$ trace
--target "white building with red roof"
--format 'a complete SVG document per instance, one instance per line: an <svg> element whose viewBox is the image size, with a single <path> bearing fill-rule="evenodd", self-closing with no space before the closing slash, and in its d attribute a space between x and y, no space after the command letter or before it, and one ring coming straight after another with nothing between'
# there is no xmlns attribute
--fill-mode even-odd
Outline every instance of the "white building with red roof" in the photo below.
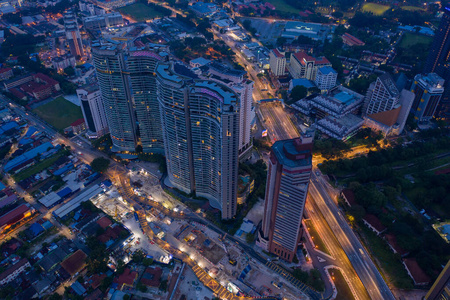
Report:
<svg viewBox="0 0 450 300"><path fill-rule="evenodd" d="M290 64L290 72L293 78L305 78L309 80L315 81L318 69L324 67L330 67L332 66L328 59L324 57L318 57L318 58L311 56L304 52L291 53Z"/></svg>

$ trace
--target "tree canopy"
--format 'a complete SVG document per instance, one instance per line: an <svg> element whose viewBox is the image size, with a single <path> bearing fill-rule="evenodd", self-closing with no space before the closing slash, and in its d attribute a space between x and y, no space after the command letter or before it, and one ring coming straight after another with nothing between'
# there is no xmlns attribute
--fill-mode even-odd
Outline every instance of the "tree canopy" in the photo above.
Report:
<svg viewBox="0 0 450 300"><path fill-rule="evenodd" d="M110 160L102 157L98 157L100 158L95 158L90 164L92 168L95 172L103 173L108 169L110 162Z"/></svg>

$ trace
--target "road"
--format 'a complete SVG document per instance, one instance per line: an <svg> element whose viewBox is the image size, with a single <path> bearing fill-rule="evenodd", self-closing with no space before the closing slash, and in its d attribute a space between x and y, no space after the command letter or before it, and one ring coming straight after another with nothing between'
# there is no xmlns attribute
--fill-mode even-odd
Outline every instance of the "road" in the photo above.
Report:
<svg viewBox="0 0 450 300"><path fill-rule="evenodd" d="M326 246L330 254L335 259L332 259L322 254L311 247L307 248L314 261L318 256L325 261L322 262L318 261L314 262L316 266L320 266L320 270L324 276L326 271L322 268L328 265L334 265L340 267L341 269L346 275L350 282L352 288L358 299L362 300L365 299L370 299L365 288L344 251L333 233L334 231L328 224L321 213L315 202L311 199L311 195L309 195L305 208L306 212L313 224L318 234Z"/></svg>
<svg viewBox="0 0 450 300"><path fill-rule="evenodd" d="M332 230L335 236L367 291L371 299L390 299L394 300L395 298L384 280L365 249L350 227L328 192L325 181L322 176L318 176L315 171L313 172L309 190L314 202L320 210L324 218Z"/></svg>
<svg viewBox="0 0 450 300"><path fill-rule="evenodd" d="M280 140L291 139L299 137L299 133L296 127L293 123L288 113L284 109L280 103L273 102L275 103L263 103L259 105L259 110L263 119L261 120L264 127L268 130L268 134L272 142Z"/></svg>

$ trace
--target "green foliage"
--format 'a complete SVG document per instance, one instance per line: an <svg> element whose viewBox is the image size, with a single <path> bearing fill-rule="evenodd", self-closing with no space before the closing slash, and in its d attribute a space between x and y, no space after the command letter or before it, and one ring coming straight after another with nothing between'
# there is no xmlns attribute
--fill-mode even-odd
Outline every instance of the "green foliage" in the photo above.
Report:
<svg viewBox="0 0 450 300"><path fill-rule="evenodd" d="M139 282L136 287L139 291L144 293L147 292L147 286L146 286L140 282Z"/></svg>
<svg viewBox="0 0 450 300"><path fill-rule="evenodd" d="M93 160L90 165L92 167L93 171L97 172L102 173L106 172L109 166L110 162L110 160L102 157L98 157Z"/></svg>
<svg viewBox="0 0 450 300"><path fill-rule="evenodd" d="M160 154L150 154L140 153L137 158L143 161L151 162L155 163L159 163L159 170L161 173L165 173L167 170L166 160L164 156Z"/></svg>
<svg viewBox="0 0 450 300"><path fill-rule="evenodd" d="M5 157L9 152L11 150L12 144L8 143L7 144L3 146L0 150L0 160L3 160Z"/></svg>
<svg viewBox="0 0 450 300"><path fill-rule="evenodd" d="M321 292L324 291L325 285L321 277L320 273L317 269L313 269L308 273L307 271L303 271L300 269L295 269L292 273L292 275L300 281L308 285L317 291Z"/></svg>
<svg viewBox="0 0 450 300"><path fill-rule="evenodd" d="M347 152L351 150L350 146L346 143L341 140L339 140L332 138L333 139L320 140L316 140L314 141L313 152L315 154L319 154L323 157L327 159L337 158L342 156L343 155Z"/></svg>
<svg viewBox="0 0 450 300"><path fill-rule="evenodd" d="M68 76L71 77L69 76L73 76L75 75L75 71L73 67L68 67L64 69L64 73Z"/></svg>
<svg viewBox="0 0 450 300"><path fill-rule="evenodd" d="M292 90L290 96L291 100L290 102L292 103L304 98L307 96L308 89L306 87L299 85L300 86L295 86Z"/></svg>
<svg viewBox="0 0 450 300"><path fill-rule="evenodd" d="M252 26L251 21L247 19L245 20L244 20L242 24L245 29L249 32L250 32L251 35L255 35L257 32L257 30L253 27Z"/></svg>
<svg viewBox="0 0 450 300"><path fill-rule="evenodd" d="M167 290L168 284L168 280L164 280L162 281L161 282L161 283L159 287L160 290L166 292Z"/></svg>
<svg viewBox="0 0 450 300"><path fill-rule="evenodd" d="M249 244L253 243L255 239L255 234L251 234L250 233L246 234L246 242Z"/></svg>
<svg viewBox="0 0 450 300"><path fill-rule="evenodd" d="M367 89L368 89L370 84L376 80L377 76L378 75L373 74L368 77L361 77L350 80L349 84L349 88L361 94L362 94L366 93Z"/></svg>
<svg viewBox="0 0 450 300"><path fill-rule="evenodd" d="M144 253L141 251L137 251L133 253L132 258L133 261L138 264L142 263L145 257Z"/></svg>
<svg viewBox="0 0 450 300"><path fill-rule="evenodd" d="M106 291L110 286L113 282L113 276L107 276L109 277L105 277L102 282L100 286L101 287L99 287L102 292L106 292Z"/></svg>

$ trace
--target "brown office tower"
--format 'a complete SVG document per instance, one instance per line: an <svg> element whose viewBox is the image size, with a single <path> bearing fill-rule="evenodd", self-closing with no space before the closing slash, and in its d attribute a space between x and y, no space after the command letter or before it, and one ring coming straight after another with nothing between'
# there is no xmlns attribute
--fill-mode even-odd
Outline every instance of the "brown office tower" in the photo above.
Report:
<svg viewBox="0 0 450 300"><path fill-rule="evenodd" d="M450 261L449 261L434 283L433 285L425 297L426 300L441 300L450 299Z"/></svg>
<svg viewBox="0 0 450 300"><path fill-rule="evenodd" d="M274 254L287 261L292 262L297 250L301 235L301 224L303 212L307 195L312 167L312 159L313 135L306 134L299 138L288 140L277 141L272 147L270 158L266 187L265 206L262 227L259 232L257 244L267 251Z"/></svg>

